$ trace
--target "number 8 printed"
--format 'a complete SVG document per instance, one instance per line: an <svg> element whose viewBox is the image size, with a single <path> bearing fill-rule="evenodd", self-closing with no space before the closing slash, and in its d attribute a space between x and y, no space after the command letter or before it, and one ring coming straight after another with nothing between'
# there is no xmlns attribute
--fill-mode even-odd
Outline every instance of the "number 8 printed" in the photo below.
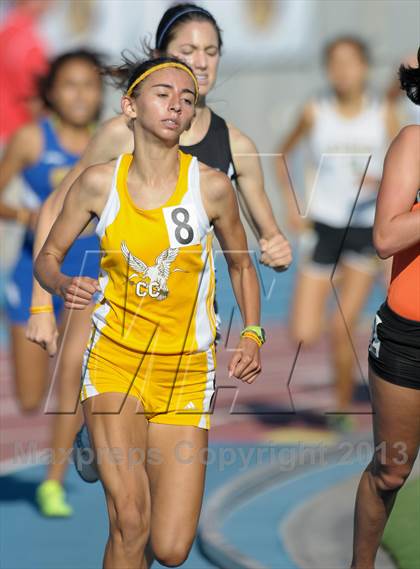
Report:
<svg viewBox="0 0 420 569"><path fill-rule="evenodd" d="M192 242L194 236L194 232L192 227L187 223L190 218L188 211L184 208L180 207L175 209L171 213L171 217L173 221L176 226L175 235L178 242L183 245L187 245ZM182 232L183 228L187 232L187 236L183 238ZM179 218L180 215L184 217L181 221Z"/></svg>
<svg viewBox="0 0 420 569"><path fill-rule="evenodd" d="M193 204L184 204L181 206L175 206L163 208L163 212L167 228L171 248L176 248L200 243L198 224L196 220L196 213Z"/></svg>

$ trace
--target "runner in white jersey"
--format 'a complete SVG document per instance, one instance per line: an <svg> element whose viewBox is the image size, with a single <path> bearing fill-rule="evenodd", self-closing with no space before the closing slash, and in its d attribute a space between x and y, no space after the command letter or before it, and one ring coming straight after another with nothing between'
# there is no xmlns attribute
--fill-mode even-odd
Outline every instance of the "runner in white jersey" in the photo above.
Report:
<svg viewBox="0 0 420 569"><path fill-rule="evenodd" d="M314 169L318 169L315 185L311 187L312 195L308 196L308 209L307 214L310 219L335 228L344 228L350 223L351 227L372 228L374 220L377 182L381 174L382 162L388 139L388 132L384 117L384 103L377 98L367 95L363 98L361 112L351 118L346 117L338 110L336 98L332 92L313 101L314 120L312 129L308 136L309 146ZM359 196L359 187L368 164L368 177Z"/></svg>
<svg viewBox="0 0 420 569"><path fill-rule="evenodd" d="M332 342L332 350L337 402L334 409L339 413L330 416L330 422L341 430L351 427L348 417L340 413L349 410L353 389L353 351L349 335L355 324L380 266L372 244L372 229L374 218L376 194L381 174L381 166L388 141L398 127L393 107L370 95L367 89L369 54L364 42L352 37L342 37L327 45L324 56L330 87L329 93L307 103L295 127L280 146L277 162L278 177L286 198L288 221L291 228L302 233L303 248L291 316L291 333L295 341L307 345L314 343L320 335L328 297L332 291L331 276L339 277L339 295L340 305L329 320ZM314 181L309 185L305 209L299 213L289 184L284 159L304 138L308 142Z"/></svg>

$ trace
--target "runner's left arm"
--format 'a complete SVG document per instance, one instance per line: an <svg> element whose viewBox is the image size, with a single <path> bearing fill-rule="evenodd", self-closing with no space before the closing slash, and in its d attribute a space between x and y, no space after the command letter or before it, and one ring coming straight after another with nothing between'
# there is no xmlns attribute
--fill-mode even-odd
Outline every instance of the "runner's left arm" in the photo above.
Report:
<svg viewBox="0 0 420 569"><path fill-rule="evenodd" d="M206 209L210 210L210 217L214 226L216 235L222 247L227 263L234 293L240 309L245 326L260 325L260 292L257 274L249 253L245 231L240 219L238 205L234 189L228 177L219 172L212 171L208 178L210 178L209 189L207 195L208 205ZM229 365L229 374L249 383L253 382L261 369L259 347L252 339L241 338L236 351Z"/></svg>

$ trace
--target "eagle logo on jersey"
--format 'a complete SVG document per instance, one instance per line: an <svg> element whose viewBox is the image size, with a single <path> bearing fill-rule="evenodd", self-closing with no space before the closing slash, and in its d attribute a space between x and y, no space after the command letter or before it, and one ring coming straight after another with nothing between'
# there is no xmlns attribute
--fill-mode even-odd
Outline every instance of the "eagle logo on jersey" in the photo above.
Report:
<svg viewBox="0 0 420 569"><path fill-rule="evenodd" d="M167 283L171 270L170 268L172 263L176 258L178 254L178 248L170 248L166 249L156 257L155 265L149 266L144 263L141 259L133 255L129 250L125 241L121 242L121 250L129 265L136 272L129 276L129 279L141 275L145 278L149 278L149 282L141 281L136 284L136 294L141 297L148 295L157 300L162 300L166 299L169 293ZM171 272L180 271L185 272L181 269L175 269Z"/></svg>

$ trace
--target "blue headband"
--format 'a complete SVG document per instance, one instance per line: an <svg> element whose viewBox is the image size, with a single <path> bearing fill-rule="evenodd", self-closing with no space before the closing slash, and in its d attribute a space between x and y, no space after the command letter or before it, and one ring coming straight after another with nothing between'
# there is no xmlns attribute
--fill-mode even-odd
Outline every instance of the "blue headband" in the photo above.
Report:
<svg viewBox="0 0 420 569"><path fill-rule="evenodd" d="M198 6L196 7L190 7L185 9L172 17L166 25L162 31L159 37L156 41L156 49L159 49L163 39L169 30L178 19L183 16L190 13L194 13L194 12L203 14L209 18L213 21L215 20L208 11Z"/></svg>

